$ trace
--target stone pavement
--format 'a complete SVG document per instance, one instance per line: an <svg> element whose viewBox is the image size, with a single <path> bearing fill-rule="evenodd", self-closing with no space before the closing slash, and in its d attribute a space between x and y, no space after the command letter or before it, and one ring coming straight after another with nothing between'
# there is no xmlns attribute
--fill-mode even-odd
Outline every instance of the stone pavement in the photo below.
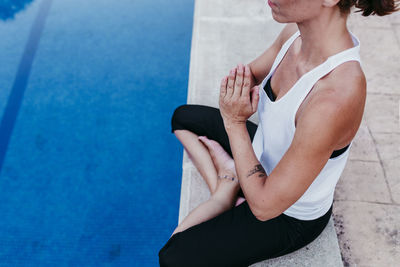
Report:
<svg viewBox="0 0 400 267"><path fill-rule="evenodd" d="M306 247L287 255L252 265L259 266L393 266L400 261L400 128L399 123L400 85L400 14L395 14L385 17L363 17L358 13L350 16L348 23L349 29L360 39L362 66L368 81L368 93L363 120L354 141L346 168L336 187L332 217L328 225L319 237ZM225 74L239 62L248 63L264 51L273 41L284 26L273 20L268 6L261 0L196 0L195 9L188 94L188 102L218 107L219 82ZM209 198L208 187L184 151L179 223L193 209ZM250 119L257 123L256 113Z"/></svg>
<svg viewBox="0 0 400 267"><path fill-rule="evenodd" d="M352 14L348 22L348 27L360 40L360 51L363 69L367 79L367 98L363 120L354 141L347 165L336 187L334 198L333 214L343 260L345 266L400 266L400 124L399 120L400 106L400 12L382 17L363 17L358 13Z"/></svg>

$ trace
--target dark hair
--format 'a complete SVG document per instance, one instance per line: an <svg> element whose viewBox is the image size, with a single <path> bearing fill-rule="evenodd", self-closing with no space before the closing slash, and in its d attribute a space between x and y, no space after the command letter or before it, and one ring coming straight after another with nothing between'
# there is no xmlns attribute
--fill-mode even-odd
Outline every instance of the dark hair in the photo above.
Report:
<svg viewBox="0 0 400 267"><path fill-rule="evenodd" d="M349 14L352 6L360 9L355 12L362 12L363 16L375 15L382 16L387 15L399 10L397 4L398 0L340 0L337 5L339 6L340 10L343 14Z"/></svg>

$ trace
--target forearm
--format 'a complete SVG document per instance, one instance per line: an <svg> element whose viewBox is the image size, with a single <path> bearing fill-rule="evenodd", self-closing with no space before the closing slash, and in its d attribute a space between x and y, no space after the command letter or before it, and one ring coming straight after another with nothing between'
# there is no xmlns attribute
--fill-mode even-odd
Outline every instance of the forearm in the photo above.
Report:
<svg viewBox="0 0 400 267"><path fill-rule="evenodd" d="M261 198L260 198L266 180L268 176L256 156L253 149L250 137L247 130L245 123L242 124L226 125L226 130L228 134L230 144L235 164L236 171L240 185L248 203L253 212L261 209L261 203L258 203Z"/></svg>

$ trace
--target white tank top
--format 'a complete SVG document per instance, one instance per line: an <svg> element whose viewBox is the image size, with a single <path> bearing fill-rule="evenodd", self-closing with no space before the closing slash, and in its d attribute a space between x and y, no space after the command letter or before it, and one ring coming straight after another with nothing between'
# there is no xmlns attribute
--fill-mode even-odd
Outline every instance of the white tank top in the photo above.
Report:
<svg viewBox="0 0 400 267"><path fill-rule="evenodd" d="M259 93L260 97L258 107L259 124L252 143L253 148L258 159L269 176L270 174L288 149L293 139L295 131L295 116L299 107L316 82L339 65L347 61L359 61L361 65L359 53L360 43L358 39L354 34L350 32L354 44L353 48L350 48L331 56L324 62L302 76L284 96L275 101L271 101L263 89L267 81L274 73L277 66L280 62L295 39L301 34L298 30L284 44L278 54L272 66L270 71L261 84ZM347 161L352 143L352 140L349 146L345 152L336 157L329 159L324 167L303 195L283 213L289 216L304 220L312 220L320 217L328 211L333 202L334 190Z"/></svg>

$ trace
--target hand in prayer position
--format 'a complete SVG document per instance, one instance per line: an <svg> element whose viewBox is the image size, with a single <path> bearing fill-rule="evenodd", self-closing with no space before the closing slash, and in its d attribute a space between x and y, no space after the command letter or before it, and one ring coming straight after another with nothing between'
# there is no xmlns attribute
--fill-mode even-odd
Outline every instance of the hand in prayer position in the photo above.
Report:
<svg viewBox="0 0 400 267"><path fill-rule="evenodd" d="M251 73L250 66L239 64L238 66L230 71L230 74L222 79L221 83L219 99L220 112L224 122L225 127L228 127L234 124L245 124L248 118L256 112L257 110L259 98L259 86L254 86L254 81Z"/></svg>

